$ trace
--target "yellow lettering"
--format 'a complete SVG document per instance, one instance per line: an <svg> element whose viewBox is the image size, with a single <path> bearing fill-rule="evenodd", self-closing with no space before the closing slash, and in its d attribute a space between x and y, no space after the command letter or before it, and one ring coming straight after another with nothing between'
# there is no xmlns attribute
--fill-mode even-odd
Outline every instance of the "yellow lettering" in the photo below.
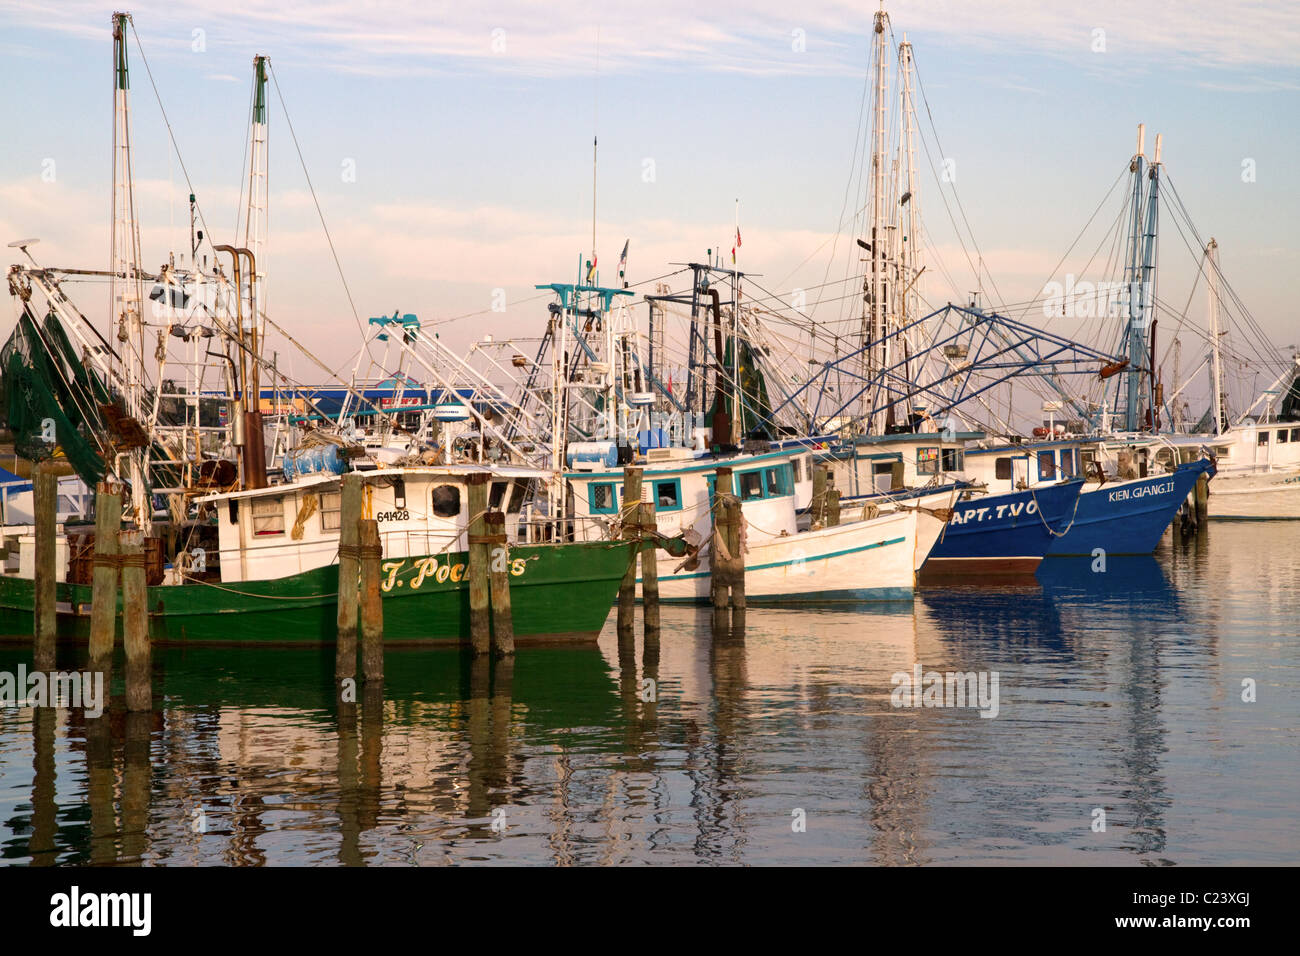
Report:
<svg viewBox="0 0 1300 956"><path fill-rule="evenodd" d="M412 583L412 589L416 589L420 588L424 579L433 574L437 568L437 559L433 557L429 557L420 562L418 572Z"/></svg>
<svg viewBox="0 0 1300 956"><path fill-rule="evenodd" d="M453 582L457 582L461 581L465 568L465 564L458 564L451 568L450 577Z"/></svg>
<svg viewBox="0 0 1300 956"><path fill-rule="evenodd" d="M438 583L442 583L446 581L451 568L450 564L444 564L437 567L435 577Z"/></svg>
<svg viewBox="0 0 1300 956"><path fill-rule="evenodd" d="M387 562L382 565L384 571L387 572L387 577L382 585L382 589L385 593L391 591L395 583L397 572L402 566L404 562L400 561L396 562Z"/></svg>
<svg viewBox="0 0 1300 956"><path fill-rule="evenodd" d="M520 576L524 573L526 566L526 559L522 558L512 559L510 572L512 576Z"/></svg>

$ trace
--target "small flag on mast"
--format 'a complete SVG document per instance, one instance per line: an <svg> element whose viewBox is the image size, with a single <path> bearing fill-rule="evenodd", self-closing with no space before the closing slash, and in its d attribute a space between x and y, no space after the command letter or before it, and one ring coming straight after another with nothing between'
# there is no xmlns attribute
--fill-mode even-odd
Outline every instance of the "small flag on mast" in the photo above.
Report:
<svg viewBox="0 0 1300 956"><path fill-rule="evenodd" d="M618 270L620 276L624 275L630 241L630 238L626 240L620 257Z"/></svg>
<svg viewBox="0 0 1300 956"><path fill-rule="evenodd" d="M588 268L585 282L589 285L592 283L597 264L597 257L594 249L592 259L588 264Z"/></svg>
<svg viewBox="0 0 1300 956"><path fill-rule="evenodd" d="M736 260L736 256L737 248L742 245L741 238L741 234L737 225L736 234L736 239L735 244L732 249L732 261L734 266Z"/></svg>

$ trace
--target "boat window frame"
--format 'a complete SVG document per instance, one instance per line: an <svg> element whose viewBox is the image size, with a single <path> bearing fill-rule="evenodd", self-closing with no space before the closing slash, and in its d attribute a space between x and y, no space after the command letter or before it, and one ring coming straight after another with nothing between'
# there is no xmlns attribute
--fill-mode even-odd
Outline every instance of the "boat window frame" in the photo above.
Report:
<svg viewBox="0 0 1300 956"><path fill-rule="evenodd" d="M588 497L589 513L595 515L610 515L619 513L619 505L623 495L622 484L617 482L599 482L593 481L588 484ZM596 505L596 488L606 488L610 490L611 503L607 508Z"/></svg>
<svg viewBox="0 0 1300 956"><path fill-rule="evenodd" d="M918 446L916 450L916 471L918 475L938 475L941 458L940 453L940 446Z"/></svg>
<svg viewBox="0 0 1300 956"><path fill-rule="evenodd" d="M271 537L284 534L286 530L286 523L284 503L284 496L261 496L252 498L249 503L249 509L251 532L254 537ZM259 523L270 521L274 524L278 519L278 527L264 528L259 528Z"/></svg>
<svg viewBox="0 0 1300 956"><path fill-rule="evenodd" d="M1010 455L1009 456L996 457L994 463L994 470L995 480L1004 480L1009 481L1014 479L1014 470L1013 459Z"/></svg>
<svg viewBox="0 0 1300 956"><path fill-rule="evenodd" d="M651 492L656 513L681 511L683 507L683 500L681 482L681 478L652 478L651 483ZM660 501L660 493L659 489L661 485L669 485L673 487L675 505L663 505Z"/></svg>
<svg viewBox="0 0 1300 956"><path fill-rule="evenodd" d="M318 495L318 510L320 518L320 527L322 532L341 531L341 489L336 491L321 491ZM327 506L327 496L332 497L336 502L334 506ZM331 516L328 521L327 516Z"/></svg>
<svg viewBox="0 0 1300 956"><path fill-rule="evenodd" d="M1035 463L1040 481L1057 481L1058 473L1056 449L1039 449L1035 456ZM1046 460L1049 465L1048 470L1044 473L1043 464Z"/></svg>

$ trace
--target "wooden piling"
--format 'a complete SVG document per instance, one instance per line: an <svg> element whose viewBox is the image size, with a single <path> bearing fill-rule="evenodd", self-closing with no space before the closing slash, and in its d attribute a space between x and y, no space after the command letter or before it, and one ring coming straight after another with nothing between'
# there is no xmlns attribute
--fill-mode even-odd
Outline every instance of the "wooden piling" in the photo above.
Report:
<svg viewBox="0 0 1300 956"><path fill-rule="evenodd" d="M359 591L358 586L360 559L359 523L362 511L364 486L362 475L346 474L340 480L340 522L337 612L336 680L355 678L357 663L357 636Z"/></svg>
<svg viewBox="0 0 1300 956"><path fill-rule="evenodd" d="M490 552L490 570L489 577L492 624L491 635L491 648L493 656L498 658L515 654L510 585L510 569L507 546L506 515L499 511L491 511L484 517Z"/></svg>
<svg viewBox="0 0 1300 956"><path fill-rule="evenodd" d="M1209 477L1203 473L1198 477L1195 489L1195 507L1198 524L1203 525L1208 517Z"/></svg>
<svg viewBox="0 0 1300 956"><path fill-rule="evenodd" d="M726 526L728 538L728 549L730 553L728 581L730 588L730 602L733 612L743 612L746 607L745 578L745 564L743 552L742 527L743 517L741 500L732 494L727 502L728 518Z"/></svg>
<svg viewBox="0 0 1300 956"><path fill-rule="evenodd" d="M814 530L825 526L827 518L827 489L829 468L820 464L814 464L813 469L813 493L810 508L811 525Z"/></svg>
<svg viewBox="0 0 1300 956"><path fill-rule="evenodd" d="M475 655L488 654L491 648L490 596L489 574L490 550L486 530L487 496L490 474L483 472L468 475L468 566L467 575L469 582L471 644Z"/></svg>
<svg viewBox="0 0 1300 956"><path fill-rule="evenodd" d="M57 502L58 476L54 473L51 462L43 462L33 476L33 488L35 519L35 544L34 665L36 670L44 672L53 671L55 666L55 643L57 632L56 601L57 567Z"/></svg>
<svg viewBox="0 0 1300 956"><path fill-rule="evenodd" d="M143 531L135 529L119 532L119 550L121 565L122 614L126 667L126 701L128 711L144 711L152 708L152 692L150 676L151 656L148 615L145 560Z"/></svg>
<svg viewBox="0 0 1300 956"><path fill-rule="evenodd" d="M659 584L657 570L657 545L651 538L643 547L640 554L643 610L643 630L646 635L657 634L661 625L659 598ZM655 531L657 527L653 503L643 502L640 506L640 525L644 534Z"/></svg>
<svg viewBox="0 0 1300 956"><path fill-rule="evenodd" d="M624 467L623 500L620 512L622 523L622 537L625 541L640 538L640 506L643 469L636 467ZM634 557L626 571L619 590L617 626L620 631L629 630L633 627L635 614L635 591L638 568L638 560Z"/></svg>
<svg viewBox="0 0 1300 956"><path fill-rule="evenodd" d="M360 616L361 650L363 677L365 681L382 681L384 668L383 629L383 613L381 583L382 544L376 519L362 519L358 523L358 535L360 562Z"/></svg>
<svg viewBox="0 0 1300 956"><path fill-rule="evenodd" d="M92 670L105 673L106 686L110 672L116 634L118 585L119 577L119 532L121 521L121 491L119 486L103 480L97 487L95 547L92 581L92 601L89 642L89 665Z"/></svg>
<svg viewBox="0 0 1300 956"><path fill-rule="evenodd" d="M841 513L840 500L841 492L834 485L834 475L828 469L826 491L826 513L825 526L834 527L840 525Z"/></svg>

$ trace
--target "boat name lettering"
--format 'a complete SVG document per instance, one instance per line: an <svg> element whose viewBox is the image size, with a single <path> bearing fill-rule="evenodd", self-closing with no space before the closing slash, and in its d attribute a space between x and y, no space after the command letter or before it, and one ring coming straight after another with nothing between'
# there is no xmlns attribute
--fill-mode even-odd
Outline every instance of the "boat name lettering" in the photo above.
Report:
<svg viewBox="0 0 1300 956"><path fill-rule="evenodd" d="M996 506L972 507L958 510L954 510L951 520L952 524L964 524L972 522L982 522L987 518L991 520L999 520L1007 517L1016 518L1022 514L1029 515L1037 513L1038 506L1036 501L1007 504L1001 504Z"/></svg>
<svg viewBox="0 0 1300 956"><path fill-rule="evenodd" d="M405 521L410 519L409 511L404 509L389 511L381 511L376 514L376 520L380 522L387 521Z"/></svg>
<svg viewBox="0 0 1300 956"><path fill-rule="evenodd" d="M382 565L384 576L381 587L384 592L390 592L395 588L404 588L409 584L410 590L418 590L430 579L438 583L445 583L449 580L455 584L465 580L467 567L465 562L452 563L449 559L440 563L437 556L387 562ZM528 561L524 558L513 558L508 564L510 574L517 577L525 573ZM404 568L413 573L408 582L403 575Z"/></svg>
<svg viewBox="0 0 1300 956"><path fill-rule="evenodd" d="M1108 493L1108 501L1113 502L1135 499L1168 493L1174 490L1175 482L1171 479L1157 484L1142 485L1132 488L1117 489Z"/></svg>

